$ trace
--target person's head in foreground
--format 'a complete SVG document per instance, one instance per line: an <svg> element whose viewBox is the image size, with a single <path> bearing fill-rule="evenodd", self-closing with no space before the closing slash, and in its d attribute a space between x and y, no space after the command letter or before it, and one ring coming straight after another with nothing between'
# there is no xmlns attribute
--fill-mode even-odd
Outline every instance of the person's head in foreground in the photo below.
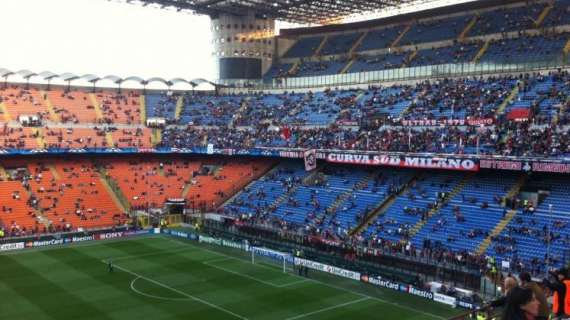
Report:
<svg viewBox="0 0 570 320"><path fill-rule="evenodd" d="M539 310L539 302L534 295L531 289L519 287L515 287L508 291L506 304L502 320L533 320L537 317Z"/></svg>

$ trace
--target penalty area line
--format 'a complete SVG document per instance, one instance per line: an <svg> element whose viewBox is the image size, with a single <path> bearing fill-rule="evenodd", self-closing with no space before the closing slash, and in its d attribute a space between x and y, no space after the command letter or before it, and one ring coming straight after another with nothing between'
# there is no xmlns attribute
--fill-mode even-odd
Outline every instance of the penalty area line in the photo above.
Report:
<svg viewBox="0 0 570 320"><path fill-rule="evenodd" d="M370 300L370 298L368 297L363 297L363 298L336 305L325 308L320 309L312 312L301 314L300 315L288 318L285 320L294 320L302 318L316 314L336 309L362 302L363 301Z"/></svg>
<svg viewBox="0 0 570 320"><path fill-rule="evenodd" d="M117 265L112 265L116 268L122 271L132 275L138 278L143 279L156 285L161 287L172 291L182 296L184 296L190 299L231 315L239 319L248 320L248 318L237 314L222 307L182 291L175 288L171 287L156 280L146 277L128 269ZM106 261L102 260L103 263L107 263Z"/></svg>

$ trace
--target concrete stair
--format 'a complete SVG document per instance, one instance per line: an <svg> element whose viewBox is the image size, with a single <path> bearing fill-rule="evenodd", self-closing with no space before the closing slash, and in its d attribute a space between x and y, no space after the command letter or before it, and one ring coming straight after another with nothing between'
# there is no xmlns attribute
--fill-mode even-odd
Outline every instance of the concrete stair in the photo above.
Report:
<svg viewBox="0 0 570 320"><path fill-rule="evenodd" d="M563 52L565 57L569 54L570 50L570 39L568 39L563 49Z"/></svg>
<svg viewBox="0 0 570 320"><path fill-rule="evenodd" d="M94 93L90 93L89 96L89 98L92 104L93 105L97 120L102 120L103 118L103 113L100 104L97 99L96 95Z"/></svg>
<svg viewBox="0 0 570 320"><path fill-rule="evenodd" d="M516 98L519 92L519 90L518 85L515 85L508 97L503 101L499 107L496 112L497 117L498 116L504 113L506 109L506 108L511 101Z"/></svg>
<svg viewBox="0 0 570 320"><path fill-rule="evenodd" d="M44 101L44 105L47 107L49 115L50 115L50 120L53 122L61 122L60 116L57 113L55 109L46 92L42 90L40 93L42 97L45 97Z"/></svg>
<svg viewBox="0 0 570 320"><path fill-rule="evenodd" d="M97 170L100 176L100 180L103 186L111 197L113 201L122 212L127 213L130 211L130 203L126 197L122 192L117 183L109 176L104 168L99 166Z"/></svg>
<svg viewBox="0 0 570 320"><path fill-rule="evenodd" d="M352 66L356 61L356 58L351 58L339 73L340 74L344 74L348 72Z"/></svg>
<svg viewBox="0 0 570 320"><path fill-rule="evenodd" d="M521 175L517 181L511 188L507 193L505 196L507 198L511 198L517 196L520 192L520 191L526 182L528 178L529 177L525 174L523 175Z"/></svg>
<svg viewBox="0 0 570 320"><path fill-rule="evenodd" d="M9 177L4 167L0 165L0 180L7 181Z"/></svg>
<svg viewBox="0 0 570 320"><path fill-rule="evenodd" d="M535 27L537 27L537 28L541 26L545 19L553 8L554 7L552 3L549 3L543 10L538 17L534 22Z"/></svg>
<svg viewBox="0 0 570 320"><path fill-rule="evenodd" d="M479 246L476 252L479 254L483 254L488 248L492 243L492 239L500 234L512 219L513 219L517 212L516 210L510 210L505 216L504 218L500 220L489 235L489 236L484 239ZM520 176L516 183L510 189L505 196L505 198L510 198L514 197L519 194L520 191L526 182L529 177L525 174Z"/></svg>
<svg viewBox="0 0 570 320"><path fill-rule="evenodd" d="M410 67L411 63L416 56L417 56L418 52L418 50L415 50L409 54L404 63L404 67Z"/></svg>
<svg viewBox="0 0 570 320"><path fill-rule="evenodd" d="M184 96L182 95L178 97L175 110L175 120L178 122L180 119L181 113L183 109L184 103Z"/></svg>
<svg viewBox="0 0 570 320"><path fill-rule="evenodd" d="M139 98L140 116L140 121L142 125L146 125L147 114L146 113L146 98L144 94L141 94Z"/></svg>
<svg viewBox="0 0 570 320"><path fill-rule="evenodd" d="M287 200L287 199L291 194L295 193L299 186L295 186L287 193L282 194L282 195L275 200L269 207L276 208ZM314 176L318 173L320 172L321 168L317 168L317 169L312 171L309 175L305 177L300 185L303 185L309 183Z"/></svg>
<svg viewBox="0 0 570 320"><path fill-rule="evenodd" d="M477 63L485 53L489 47L490 45L491 39L487 39L484 44L480 49L476 56L474 58L472 62L475 63Z"/></svg>
<svg viewBox="0 0 570 320"><path fill-rule="evenodd" d="M242 190L248 189L254 184L263 176L270 174L274 172L278 169L278 165L274 165L274 166L269 168L264 172L263 173L258 175L253 179L246 185L226 200L224 201L220 207L223 207L232 203L232 201L238 197L245 191ZM190 185L186 184L184 189L183 192L183 197L186 198L188 194L187 188L190 189Z"/></svg>
<svg viewBox="0 0 570 320"><path fill-rule="evenodd" d="M493 238L499 235L512 219L513 219L517 212L516 210L510 210L505 216L494 228L487 238L485 238L481 243L477 249L477 254L483 254L488 248L491 244Z"/></svg>
<svg viewBox="0 0 570 320"><path fill-rule="evenodd" d="M456 195L462 191L466 184L474 175L474 173L467 173L463 178L455 187L450 193L444 202L442 202L439 206L428 211L426 219L418 221L410 230L409 235L409 239L413 238L421 229L433 215L434 215L447 203L451 201Z"/></svg>
<svg viewBox="0 0 570 320"><path fill-rule="evenodd" d="M412 26L412 24L410 24L406 26L406 27L398 37L390 44L390 48L392 49L398 46L400 41L411 28Z"/></svg>
<svg viewBox="0 0 570 320"><path fill-rule="evenodd" d="M313 57L315 57L319 56L320 53L323 48L328 40L329 35L325 35L323 38L323 39L315 51L313 55Z"/></svg>
<svg viewBox="0 0 570 320"><path fill-rule="evenodd" d="M55 180L60 180L61 178L61 177L54 164L49 164L48 167L49 170Z"/></svg>
<svg viewBox="0 0 570 320"><path fill-rule="evenodd" d="M46 149L46 143L43 132L44 129L42 128L34 128L33 131L37 136L36 139L36 141L38 145L38 149Z"/></svg>
<svg viewBox="0 0 570 320"><path fill-rule="evenodd" d="M337 210L339 206L353 194L353 190L350 190L340 194L340 196L332 203L331 203L325 212L333 212ZM355 188L354 190L359 190L363 188L376 174L372 173L363 178L363 179L356 184L355 183Z"/></svg>
<svg viewBox="0 0 570 320"><path fill-rule="evenodd" d="M105 140L108 146L108 147L113 148L115 146L114 141L114 140L111 133L110 132L106 132L105 135Z"/></svg>
<svg viewBox="0 0 570 320"><path fill-rule="evenodd" d="M153 147L157 145L161 142L162 136L162 129L158 128L153 128L151 134L151 144Z"/></svg>
<svg viewBox="0 0 570 320"><path fill-rule="evenodd" d="M288 71L288 74L292 75L293 74L296 72L300 65L300 61L296 61Z"/></svg>
<svg viewBox="0 0 570 320"><path fill-rule="evenodd" d="M5 122L10 122L12 120L7 108L5 104L4 103L0 103L0 113L2 113L3 117Z"/></svg>
<svg viewBox="0 0 570 320"><path fill-rule="evenodd" d="M352 57L355 52L360 45L366 37L367 36L369 31L365 31L357 40L353 45L351 48L348 53L349 57Z"/></svg>
<svg viewBox="0 0 570 320"><path fill-rule="evenodd" d="M241 103L240 107L235 113L236 116L241 114L244 113L249 106L249 99L251 98L245 98L246 100ZM233 128L236 117L232 117L228 125L229 127Z"/></svg>
<svg viewBox="0 0 570 320"><path fill-rule="evenodd" d="M34 208L30 205L30 208L33 208L33 210L39 223L43 224L47 229L51 223L47 217L45 215L40 205L38 209ZM34 195L33 194L31 190L25 189L26 192L30 198Z"/></svg>
<svg viewBox="0 0 570 320"><path fill-rule="evenodd" d="M421 177L422 173L420 172L410 179L406 184L404 188L398 193L394 195L388 197L384 199L384 201L379 204L378 207L371 211L369 215L363 219L361 223L349 232L349 235L353 236L361 233L372 223L380 216L384 214L392 205L398 197L407 193L415 181Z"/></svg>
<svg viewBox="0 0 570 320"><path fill-rule="evenodd" d="M476 24L478 20L478 16L474 16L466 26L463 31L462 31L458 37L458 41L462 42L463 41L464 41L470 31Z"/></svg>

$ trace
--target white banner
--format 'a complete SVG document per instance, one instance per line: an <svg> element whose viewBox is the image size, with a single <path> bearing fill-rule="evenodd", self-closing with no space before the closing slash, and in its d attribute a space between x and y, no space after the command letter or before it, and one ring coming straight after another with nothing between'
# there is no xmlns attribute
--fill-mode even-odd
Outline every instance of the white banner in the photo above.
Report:
<svg viewBox="0 0 570 320"><path fill-rule="evenodd" d="M300 258L294 258L294 265L300 265L316 270L328 273L347 278L360 281L360 273L340 268L308 260Z"/></svg>
<svg viewBox="0 0 570 320"><path fill-rule="evenodd" d="M456 304L456 298L441 294L437 293L435 293L433 297L433 300L447 305L454 306L455 308Z"/></svg>
<svg viewBox="0 0 570 320"><path fill-rule="evenodd" d="M285 253L265 248L261 247L249 247L249 249L258 255L268 257L274 259L283 259L288 262L290 263L294 263L293 257L289 253Z"/></svg>
<svg viewBox="0 0 570 320"><path fill-rule="evenodd" d="M50 239L52 240L47 240L33 241L32 243L32 247L38 247L55 245L59 245L64 243L64 240L62 239Z"/></svg>
<svg viewBox="0 0 570 320"><path fill-rule="evenodd" d="M0 245L0 252L3 251L8 251L15 250L24 249L25 245L24 242L20 242L16 243L9 243Z"/></svg>
<svg viewBox="0 0 570 320"><path fill-rule="evenodd" d="M199 238L199 242L202 243L213 244L221 246L222 245L222 241L223 240L210 237L200 235Z"/></svg>

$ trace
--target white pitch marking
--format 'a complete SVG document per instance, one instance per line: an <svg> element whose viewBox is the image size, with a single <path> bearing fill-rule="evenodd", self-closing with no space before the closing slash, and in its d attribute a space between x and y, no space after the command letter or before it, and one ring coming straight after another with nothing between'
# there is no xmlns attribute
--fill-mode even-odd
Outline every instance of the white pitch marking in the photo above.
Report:
<svg viewBox="0 0 570 320"><path fill-rule="evenodd" d="M209 266L238 276L247 278L251 280L259 282L266 285L278 288L282 288L308 281L306 280L308 279L304 279L301 281L296 281L294 282L281 285L275 284L271 282L260 279L252 276L235 271L222 267L212 264L212 262L208 261L207 262L203 262L203 264L205 264ZM226 261L230 259L226 258L225 260L217 260L218 262L222 261Z"/></svg>
<svg viewBox="0 0 570 320"><path fill-rule="evenodd" d="M138 294L146 297L156 299L170 301L186 301L190 299L188 298L170 298L158 296L153 295L145 293L135 288L134 284L138 279L142 279L139 277L135 277L137 278L133 279L130 286L133 291Z"/></svg>
<svg viewBox="0 0 570 320"><path fill-rule="evenodd" d="M321 284L322 285L339 290L352 293L359 296L363 297L367 297L374 300L384 303L393 305L401 308L407 310L426 315L430 317L445 320L446 318L437 315L422 311L394 302L392 302L375 297L364 294L348 289L340 287L330 284L314 279L307 279L291 273L291 276ZM196 248L221 256L228 257L228 258L242 261L246 261L245 260L227 255L211 250L204 248L199 247L192 244L188 242L182 241L182 239L171 239L174 241L181 243L185 243L190 246ZM259 266L275 270L276 269L260 265Z"/></svg>
<svg viewBox="0 0 570 320"><path fill-rule="evenodd" d="M231 315L239 319L248 320L248 318L244 317L217 305L199 298L177 289L169 286L160 282L147 277L141 275L135 272L120 266L114 264L114 267L125 272L130 274L134 276L145 280L164 288L172 291L188 298L206 305ZM102 262L107 263L106 261L102 260Z"/></svg>
<svg viewBox="0 0 570 320"><path fill-rule="evenodd" d="M301 314L300 315L288 318L285 320L293 320L302 318L313 315L319 313L324 312L351 305L364 301L369 300L371 299L368 297L364 297L359 299L351 301L341 304L317 310L312 312Z"/></svg>

